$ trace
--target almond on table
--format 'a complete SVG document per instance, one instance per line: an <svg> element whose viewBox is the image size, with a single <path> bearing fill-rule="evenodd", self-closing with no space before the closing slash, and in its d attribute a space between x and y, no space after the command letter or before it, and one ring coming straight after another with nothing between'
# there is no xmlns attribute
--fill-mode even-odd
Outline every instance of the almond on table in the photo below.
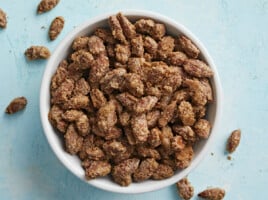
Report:
<svg viewBox="0 0 268 200"><path fill-rule="evenodd" d="M37 9L37 13L39 14L49 11L55 7L59 2L61 0L41 0L39 4Z"/></svg>
<svg viewBox="0 0 268 200"><path fill-rule="evenodd" d="M52 21L50 26L49 33L50 40L55 40L62 30L64 26L64 18L60 16L58 17L57 17Z"/></svg>
<svg viewBox="0 0 268 200"><path fill-rule="evenodd" d="M193 197L194 193L194 189L193 187L187 178L184 178L182 179L176 183L178 193L180 197L184 200L189 200Z"/></svg>
<svg viewBox="0 0 268 200"><path fill-rule="evenodd" d="M25 55L26 56L28 60L45 59L49 58L50 56L50 52L48 48L43 46L32 46L27 49L26 48Z"/></svg>
<svg viewBox="0 0 268 200"><path fill-rule="evenodd" d="M24 109L26 107L27 103L27 99L24 97L18 97L14 99L13 99L8 106L5 111L8 114L12 114Z"/></svg>
<svg viewBox="0 0 268 200"><path fill-rule="evenodd" d="M209 200L222 200L224 198L225 194L225 190L224 190L220 188L211 188L207 189L199 193L198 196L204 199Z"/></svg>
<svg viewBox="0 0 268 200"><path fill-rule="evenodd" d="M236 149L238 146L240 142L241 136L241 130L239 129L235 130L234 130L229 137L227 142L227 146L226 148L229 153L233 153Z"/></svg>

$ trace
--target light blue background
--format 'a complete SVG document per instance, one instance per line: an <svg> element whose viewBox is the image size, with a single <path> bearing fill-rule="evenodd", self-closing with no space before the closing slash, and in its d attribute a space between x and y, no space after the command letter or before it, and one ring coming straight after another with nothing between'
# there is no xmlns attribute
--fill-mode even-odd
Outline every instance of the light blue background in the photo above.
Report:
<svg viewBox="0 0 268 200"><path fill-rule="evenodd" d="M26 48L34 44L46 45L52 52L63 37L75 27L91 17L110 11L117 11L125 9L146 9L161 13L180 22L190 29L206 46L217 65L221 80L224 94L223 113L217 135L209 153L202 162L188 177L195 188L195 194L209 186L219 186L225 188L227 192L226 199L237 200L267 199L268 177L268 125L268 53L268 0L238 0L234 1L222 0L168 0L164 1L96 0L66 0L62 0L56 8L50 12L40 15L36 15L36 8L39 0L30 1L12 0L0 0L0 7L8 13L8 28L0 31L0 97L0 170L0 199L5 200L64 199L62 200L76 199L80 200L84 199L97 200L107 199L112 200L124 199L129 200L160 199L170 200L177 199L176 188L173 186L154 192L136 195L123 195L106 192L92 187L79 180L63 167L52 152L44 136L39 117L39 90L42 76L47 61L27 62L23 54ZM232 160L228 161L225 152L225 142L230 132L237 128L241 128L242 132L241 144L232 156ZM21 95L26 96L29 102L25 110L12 116L4 115L5 108L11 99ZM60 15L64 16L66 23L63 31L56 41L50 42L47 35L49 25L52 19Z"/></svg>

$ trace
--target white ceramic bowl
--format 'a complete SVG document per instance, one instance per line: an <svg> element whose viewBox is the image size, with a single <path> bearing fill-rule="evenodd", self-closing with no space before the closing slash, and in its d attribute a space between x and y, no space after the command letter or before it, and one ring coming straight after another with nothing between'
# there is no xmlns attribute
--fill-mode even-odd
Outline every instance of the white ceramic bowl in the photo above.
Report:
<svg viewBox="0 0 268 200"><path fill-rule="evenodd" d="M194 150L195 151L195 155L190 166L183 170L178 171L171 178L159 181L149 180L139 183L133 183L127 187L122 187L113 182L107 177L94 179L96 180L86 181L84 177L84 171L78 158L69 154L64 150L62 141L51 125L48 120L48 115L50 107L50 90L49 90L51 78L55 72L61 60L66 58L71 49L71 44L76 37L90 34L98 27L108 26L108 17L117 13L108 13L89 20L76 28L70 33L65 38L58 46L50 58L47 64L43 77L40 94L40 111L43 128L48 141L52 149L62 164L70 170L74 174L82 180L98 188L109 191L120 193L142 193L157 190L168 186L176 182L187 175L192 170L197 166L207 153L217 129L221 110L221 89L218 74L215 66L208 52L199 40L186 28L180 23L159 14L147 11L128 10L122 12L131 20L136 20L140 18L151 18L166 25L167 32L175 36L182 33L192 40L200 49L203 59L207 62L214 72L214 76L211 81L213 87L215 102L209 106L208 113L208 119L212 125L211 133L209 138L198 143Z"/></svg>

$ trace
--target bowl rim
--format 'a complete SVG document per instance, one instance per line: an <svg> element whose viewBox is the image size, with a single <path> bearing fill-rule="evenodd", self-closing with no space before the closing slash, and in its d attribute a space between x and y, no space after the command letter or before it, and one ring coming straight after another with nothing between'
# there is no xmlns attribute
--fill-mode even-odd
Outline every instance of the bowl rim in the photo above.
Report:
<svg viewBox="0 0 268 200"><path fill-rule="evenodd" d="M219 125L219 121L222 111L222 90L218 73L215 65L210 55L205 47L199 39L189 30L185 26L178 22L170 18L158 13L146 10L132 10L128 10L114 11L99 15L88 20L78 26L67 34L61 42L59 43L49 59L43 74L40 90L40 101L39 99L40 107L40 115L44 134L52 150L56 156L65 167L77 177L87 183L91 185L100 189L112 192L130 194L135 194L148 192L158 190L164 188L173 184L179 180L184 177L191 171L197 167L203 159L207 153L211 144L214 139L216 130L217 130ZM85 29L89 26L103 20L108 19L108 17L117 13L122 12L126 16L133 16L150 18L161 21L170 25L174 27L185 35L195 43L198 47L202 53L206 61L212 69L214 73L213 79L214 85L214 93L216 106L215 109L215 113L214 124L211 130L210 135L203 147L200 151L197 157L193 160L188 168L182 170L181 172L164 182L159 181L159 183L153 187L139 187L139 189L133 190L131 186L127 187L104 187L101 183L96 180L86 181L85 178L80 176L77 171L74 170L68 159L61 155L62 147L58 148L55 144L53 140L52 134L53 134L57 134L53 131L53 133L49 130L48 126L51 126L48 120L47 111L46 106L42 106L47 104L46 95L49 95L49 91L46 91L50 84L51 79L50 72L52 67L57 59L57 55L59 54L65 43L75 36L81 31Z"/></svg>

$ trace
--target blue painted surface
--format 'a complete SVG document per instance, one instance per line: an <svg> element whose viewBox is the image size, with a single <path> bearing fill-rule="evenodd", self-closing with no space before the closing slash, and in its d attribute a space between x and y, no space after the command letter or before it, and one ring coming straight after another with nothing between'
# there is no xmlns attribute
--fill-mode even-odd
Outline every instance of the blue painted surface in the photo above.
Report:
<svg viewBox="0 0 268 200"><path fill-rule="evenodd" d="M39 116L39 89L42 75L47 61L30 62L26 61L23 54L27 47L34 44L47 45L52 51L69 31L86 20L97 15L110 11L118 11L124 9L146 9L158 12L179 21L191 30L205 45L214 59L221 77L224 95L223 112L220 127L210 152L203 161L188 177L191 181L195 188L195 194L208 186L219 186L225 188L227 192L226 199L235 200L267 199L268 171L268 154L267 150L268 142L267 126L268 114L268 61L267 57L268 47L268 0L239 0L235 1L221 0L206 0L202 1L192 0L162 0L156 2L152 0L145 1L113 0L62 1L53 11L40 15L36 15L36 7L39 1L0 0L0 7L8 13L8 25L6 30L0 30L0 112L0 185L0 200L65 199L84 199L99 200L106 199L113 200L124 199L128 200L159 199L178 199L175 187L173 186L154 192L136 195L123 195L106 192L92 187L84 183L75 177L63 167L51 151L43 134ZM228 161L224 152L226 139L231 131L237 128L241 128L242 132L241 144L232 156L232 160ZM25 110L12 116L4 115L5 108L11 99L22 95L27 96L29 103ZM61 15L65 17L66 24L62 33L56 41L50 42L47 35L49 24L54 17Z"/></svg>

